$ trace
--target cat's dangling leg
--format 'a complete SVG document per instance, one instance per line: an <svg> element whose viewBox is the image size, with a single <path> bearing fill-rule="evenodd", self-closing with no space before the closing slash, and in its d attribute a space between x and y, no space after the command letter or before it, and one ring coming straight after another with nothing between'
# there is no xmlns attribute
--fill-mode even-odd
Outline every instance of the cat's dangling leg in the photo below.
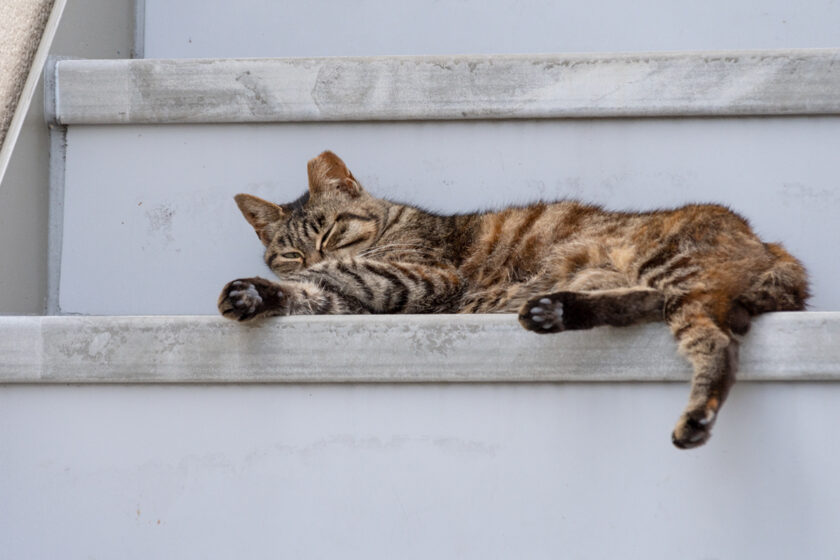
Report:
<svg viewBox="0 0 840 560"><path fill-rule="evenodd" d="M569 330L587 329L603 325L622 326L663 319L664 294L657 290L645 287L631 287L589 291L562 291L533 297L520 308L519 319L524 328L539 333L553 333Z"/></svg>
<svg viewBox="0 0 840 560"><path fill-rule="evenodd" d="M725 320L732 321L732 311L719 309L727 305L717 305L710 299L706 302L699 300L682 303L691 297L684 296L676 299L681 303L673 307L666 302L666 320L678 342L680 352L685 355L693 366L693 373L689 401L672 434L672 440L675 446L682 449L696 447L706 442L710 436L711 429L735 379L738 356L738 344ZM714 317L714 310L720 312L721 317Z"/></svg>
<svg viewBox="0 0 840 560"><path fill-rule="evenodd" d="M532 298L521 309L519 319L524 328L540 333L549 333L590 328L601 325L624 326L645 321L665 319L678 341L680 351L688 358L694 370L689 401L672 434L672 442L679 448L697 447L708 440L712 426L734 380L737 364L738 344L731 333L745 331L749 323L749 317L743 309L724 296L704 294L695 297L684 292L667 297L661 291L642 287L634 287L586 292L563 291Z"/></svg>

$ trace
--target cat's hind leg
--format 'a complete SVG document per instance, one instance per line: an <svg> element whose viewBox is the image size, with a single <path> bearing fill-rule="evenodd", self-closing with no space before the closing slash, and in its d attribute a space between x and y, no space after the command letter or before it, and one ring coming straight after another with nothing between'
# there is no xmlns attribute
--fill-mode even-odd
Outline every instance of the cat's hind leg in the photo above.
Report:
<svg viewBox="0 0 840 560"><path fill-rule="evenodd" d="M712 427L734 381L737 364L738 344L732 335L734 317L731 300L708 293L675 295L667 298L662 292L650 288L636 287L586 292L561 291L532 298L521 308L519 321L527 329L539 333L549 333L590 328L601 325L624 326L645 321L665 319L678 341L680 350L688 359L694 370L689 401L672 434L674 446L684 449L701 445L709 439Z"/></svg>
<svg viewBox="0 0 840 560"><path fill-rule="evenodd" d="M699 446L709 439L711 429L735 379L738 355L738 343L724 321L726 314L721 312L717 318L712 300L706 301L699 299L681 305L673 310L666 304L667 322L678 341L680 352L687 357L693 368L689 401L672 434L672 441L676 447L683 449Z"/></svg>
<svg viewBox="0 0 840 560"><path fill-rule="evenodd" d="M655 289L644 287L631 287L589 291L562 291L536 296L527 301L520 309L519 320L524 328L539 333L554 333L566 330L582 330L604 325L622 326L663 319L664 297L663 293Z"/></svg>

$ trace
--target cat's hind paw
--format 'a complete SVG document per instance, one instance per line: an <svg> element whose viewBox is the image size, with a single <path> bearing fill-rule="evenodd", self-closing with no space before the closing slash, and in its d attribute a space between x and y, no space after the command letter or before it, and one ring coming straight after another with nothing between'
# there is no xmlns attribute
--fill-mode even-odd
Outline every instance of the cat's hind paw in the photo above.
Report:
<svg viewBox="0 0 840 560"><path fill-rule="evenodd" d="M218 301L218 309L222 315L232 320L247 321L261 316L278 314L277 312L281 307L284 297L283 293L278 285L259 277L235 280L229 283L223 288Z"/></svg>
<svg viewBox="0 0 840 560"><path fill-rule="evenodd" d="M526 302L521 309L519 315L519 322L525 329L539 333L553 333L560 332L566 329L563 318L564 311L563 298L564 293L560 293L538 296Z"/></svg>
<svg viewBox="0 0 840 560"><path fill-rule="evenodd" d="M705 406L686 411L680 418L672 434L672 442L677 448L684 449L688 449L700 446L707 442L711 435L711 429L716 416L716 412L712 406Z"/></svg>

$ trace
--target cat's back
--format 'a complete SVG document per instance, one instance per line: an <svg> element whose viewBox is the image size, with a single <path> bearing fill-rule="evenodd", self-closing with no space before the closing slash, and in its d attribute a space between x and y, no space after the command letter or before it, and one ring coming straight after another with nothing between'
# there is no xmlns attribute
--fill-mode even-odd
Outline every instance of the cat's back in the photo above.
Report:
<svg viewBox="0 0 840 560"><path fill-rule="evenodd" d="M461 266L462 274L482 284L522 281L534 275L553 270L562 276L586 268L610 269L635 278L646 261L651 266L681 254L688 258L700 259L709 253L740 255L753 252L756 258L762 258L767 252L745 219L723 206L715 204L691 204L676 208L639 212L606 210L599 206L571 200L512 207L476 215L472 242L468 247Z"/></svg>

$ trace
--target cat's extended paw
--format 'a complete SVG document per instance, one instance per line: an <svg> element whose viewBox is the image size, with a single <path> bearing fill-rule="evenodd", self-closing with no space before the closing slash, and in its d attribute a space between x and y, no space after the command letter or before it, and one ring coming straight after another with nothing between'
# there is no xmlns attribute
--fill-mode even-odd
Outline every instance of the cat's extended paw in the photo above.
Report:
<svg viewBox="0 0 840 560"><path fill-rule="evenodd" d="M255 277L253 278L235 280L227 284L222 290L218 303L218 309L222 315L233 320L246 321L262 316L280 314L285 298L280 286L263 278Z"/></svg>
<svg viewBox="0 0 840 560"><path fill-rule="evenodd" d="M675 446L681 449L687 449L697 447L707 442L711 435L711 429L716 416L716 411L713 406L706 405L692 408L684 412L678 421L672 435L672 441Z"/></svg>
<svg viewBox="0 0 840 560"><path fill-rule="evenodd" d="M564 321L564 292L534 297L524 304L519 313L519 321L524 328L539 333L553 333L560 332L566 329Z"/></svg>

